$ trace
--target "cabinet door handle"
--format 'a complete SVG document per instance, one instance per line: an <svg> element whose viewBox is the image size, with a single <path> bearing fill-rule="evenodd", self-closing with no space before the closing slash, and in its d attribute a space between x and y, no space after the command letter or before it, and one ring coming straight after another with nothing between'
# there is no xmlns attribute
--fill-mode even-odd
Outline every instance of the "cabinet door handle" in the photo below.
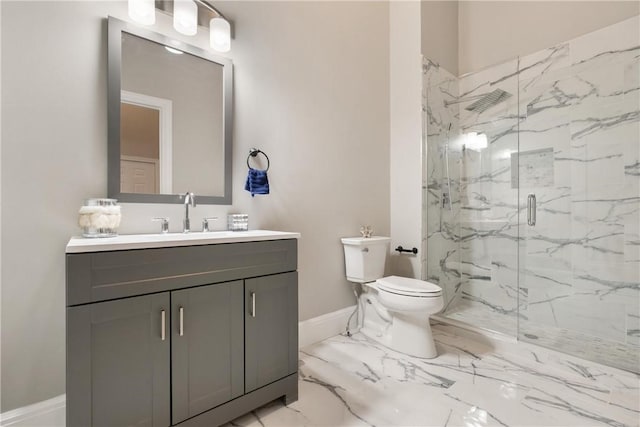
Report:
<svg viewBox="0 0 640 427"><path fill-rule="evenodd" d="M184 334L184 309L181 305L179 308L179 336L183 336Z"/></svg>
<svg viewBox="0 0 640 427"><path fill-rule="evenodd" d="M251 311L250 315L255 318L256 316L256 296L255 292L251 292L250 294L251 300Z"/></svg>
<svg viewBox="0 0 640 427"><path fill-rule="evenodd" d="M535 226L536 224L536 198L535 194L529 194L527 198L527 222L529 226Z"/></svg>
<svg viewBox="0 0 640 427"><path fill-rule="evenodd" d="M162 309L161 312L161 340L164 341L165 341L166 337L165 335L166 325L166 313L164 309Z"/></svg>

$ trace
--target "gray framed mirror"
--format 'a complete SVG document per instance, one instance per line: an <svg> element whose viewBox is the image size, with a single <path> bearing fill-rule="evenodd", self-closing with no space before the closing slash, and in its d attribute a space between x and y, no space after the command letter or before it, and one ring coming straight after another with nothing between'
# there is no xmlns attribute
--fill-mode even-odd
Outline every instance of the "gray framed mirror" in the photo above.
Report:
<svg viewBox="0 0 640 427"><path fill-rule="evenodd" d="M232 100L233 68L230 59L215 56L201 49L109 16L108 21L108 196L123 202L154 203L183 203L183 194L193 191L199 204L232 204Z"/></svg>

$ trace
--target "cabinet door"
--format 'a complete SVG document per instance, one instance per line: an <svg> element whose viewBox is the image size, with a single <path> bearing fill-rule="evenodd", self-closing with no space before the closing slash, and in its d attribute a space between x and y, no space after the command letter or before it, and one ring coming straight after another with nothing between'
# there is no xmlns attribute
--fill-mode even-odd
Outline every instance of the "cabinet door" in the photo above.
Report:
<svg viewBox="0 0 640 427"><path fill-rule="evenodd" d="M297 372L298 319L297 272L286 273L245 280L245 358L246 362L245 371L245 392L247 393L291 374Z"/></svg>
<svg viewBox="0 0 640 427"><path fill-rule="evenodd" d="M172 419L175 424L228 401L243 394L243 370L244 366L243 349L243 281L235 281L171 292L172 304Z"/></svg>
<svg viewBox="0 0 640 427"><path fill-rule="evenodd" d="M170 348L168 330L170 300L168 292L157 294L67 308L67 426L170 426ZM163 310L165 328L163 335Z"/></svg>

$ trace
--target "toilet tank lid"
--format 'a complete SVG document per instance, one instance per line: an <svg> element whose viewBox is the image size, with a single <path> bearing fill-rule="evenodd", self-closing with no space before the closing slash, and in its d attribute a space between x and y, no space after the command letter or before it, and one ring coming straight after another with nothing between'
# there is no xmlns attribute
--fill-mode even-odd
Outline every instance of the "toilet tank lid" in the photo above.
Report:
<svg viewBox="0 0 640 427"><path fill-rule="evenodd" d="M341 242L346 245L359 245L357 246L363 245L382 244L390 242L391 239L388 237L377 236L373 236L369 238L360 237L356 237L342 238Z"/></svg>
<svg viewBox="0 0 640 427"><path fill-rule="evenodd" d="M384 289L416 293L438 293L442 290L438 285L417 279L394 276L389 276L377 280L377 283Z"/></svg>

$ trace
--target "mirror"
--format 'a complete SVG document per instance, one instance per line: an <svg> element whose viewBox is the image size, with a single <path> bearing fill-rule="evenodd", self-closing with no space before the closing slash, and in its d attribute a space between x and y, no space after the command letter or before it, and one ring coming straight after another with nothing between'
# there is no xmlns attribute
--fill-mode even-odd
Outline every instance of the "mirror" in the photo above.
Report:
<svg viewBox="0 0 640 427"><path fill-rule="evenodd" d="M108 174L108 196L123 202L156 203L183 203L182 195L188 191L195 194L199 204L231 204L232 65L230 60L212 55L203 50L138 27L109 16L108 25Z"/></svg>

